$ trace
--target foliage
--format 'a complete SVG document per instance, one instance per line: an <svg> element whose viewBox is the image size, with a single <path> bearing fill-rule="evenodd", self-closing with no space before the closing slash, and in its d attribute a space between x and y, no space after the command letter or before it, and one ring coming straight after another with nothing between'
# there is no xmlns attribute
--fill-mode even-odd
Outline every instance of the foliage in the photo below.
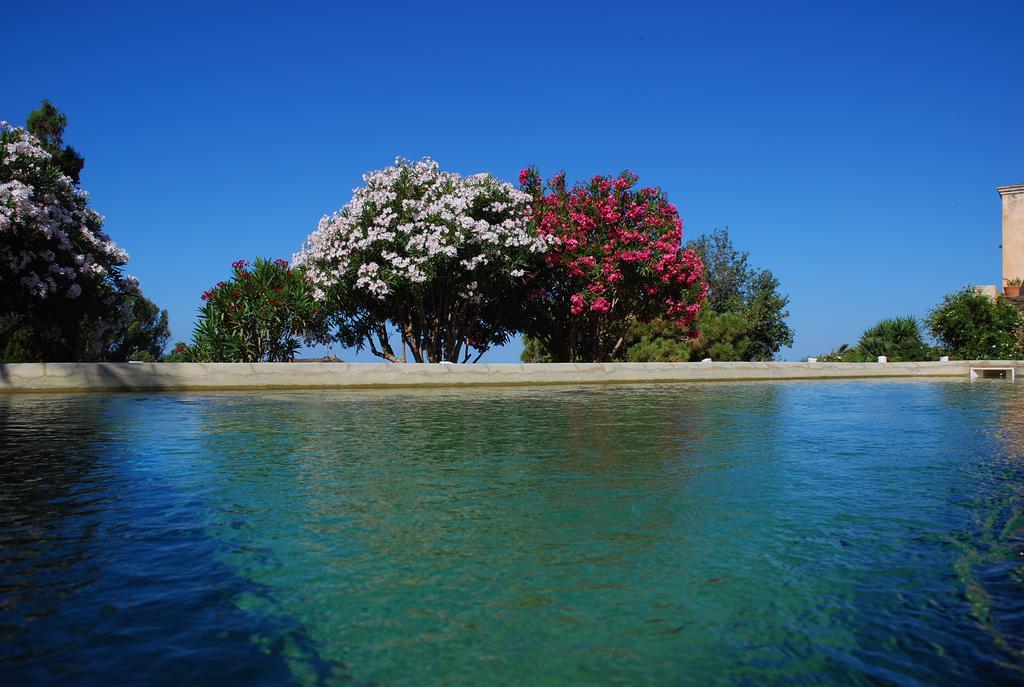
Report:
<svg viewBox="0 0 1024 687"><path fill-rule="evenodd" d="M783 347L793 346L794 332L785 320L790 314L785 309L789 301L788 296L783 296L778 292L779 282L772 272L766 269L751 274L746 284L744 308L740 311L747 323L745 336L749 342L743 360L772 361Z"/></svg>
<svg viewBox="0 0 1024 687"><path fill-rule="evenodd" d="M293 359L302 339L313 341L322 339L325 335L319 305L313 297L311 285L302 268L290 268L285 260L272 261L257 258L250 271L250 263L239 260L232 264L233 274L229 281L221 282L202 294L203 305L200 311L200 319L195 329L193 346L186 351L174 352L197 362L287 362Z"/></svg>
<svg viewBox="0 0 1024 687"><path fill-rule="evenodd" d="M696 253L701 259L704 265L704 279L708 285L707 300L704 307L718 313L743 310L745 304L748 287L753 272L748 263L748 252L737 250L730 240L727 229L715 229L711 234L702 235L689 242L686 247Z"/></svg>
<svg viewBox="0 0 1024 687"><path fill-rule="evenodd" d="M708 285L708 298L697 321L699 335L692 339L685 333L674 332L657 321L646 326L631 328L627 338L627 360L700 360L709 357L715 360L772 360L782 347L792 345L793 332L786 322L788 298L778 293L778 279L768 270L756 270L749 267L747 254L734 248L726 229L719 229L708 235L701 236L686 245L701 258L704 265L704 277Z"/></svg>
<svg viewBox="0 0 1024 687"><path fill-rule="evenodd" d="M705 266L705 278L709 285L708 307L717 314L732 312L741 316L747 323L741 360L765 361L774 359L781 349L793 344L794 332L785 321L789 314L786 310L789 299L778 292L779 281L770 270L751 268L748 263L748 252L735 249L726 229L717 229L708 235L702 235L687 245L700 256Z"/></svg>
<svg viewBox="0 0 1024 687"><path fill-rule="evenodd" d="M43 100L41 106L29 114L26 121L26 129L37 139L40 146L45 150L50 153L54 162L61 170L77 186L80 182L80 175L84 165L84 158L70 145L65 146L63 142L63 134L67 124L67 117L48 100Z"/></svg>
<svg viewBox="0 0 1024 687"><path fill-rule="evenodd" d="M1024 342L1021 337L1022 315L1002 298L994 300L969 286L958 292L946 296L941 304L929 313L926 321L929 330L942 349L954 359L1017 359L1024 356Z"/></svg>
<svg viewBox="0 0 1024 687"><path fill-rule="evenodd" d="M749 360L749 323L741 313L731 311L720 314L703 309L696 319L697 328L692 336L675 328L665 325L664 320L656 320L646 324L635 325L631 330L628 338L632 342L625 356L628 362L694 362L709 358L718 361L734 361Z"/></svg>
<svg viewBox="0 0 1024 687"><path fill-rule="evenodd" d="M853 363L876 362L877 356L873 357L868 353L856 346L852 347L848 344L844 343L829 353L817 356L817 362L840 362Z"/></svg>
<svg viewBox="0 0 1024 687"><path fill-rule="evenodd" d="M816 356L816 362L843 362L845 357L851 350L849 344L845 343L840 345L828 353Z"/></svg>
<svg viewBox="0 0 1024 687"><path fill-rule="evenodd" d="M931 349L923 339L916 317L908 316L881 320L873 326L864 331L859 340L857 348L870 360L876 360L880 356L885 356L890 362L923 361L933 358Z"/></svg>
<svg viewBox="0 0 1024 687"><path fill-rule="evenodd" d="M860 337L857 346L851 347L847 344L843 344L831 352L817 357L818 362L840 362L853 363L876 362L879 356L885 356L889 362L906 362L931 360L938 357L938 352L926 343L916 318L909 316L881 320L864 331Z"/></svg>
<svg viewBox="0 0 1024 687"><path fill-rule="evenodd" d="M535 166L520 172L521 187L532 196L531 226L547 246L542 266L534 272L526 302L526 332L556 361L607 361L624 357L627 333L632 325L661 317L676 328L685 328L695 320L706 294L701 261L692 250L681 250L682 225L676 208L658 188L634 189L639 177L627 171L617 177L597 176L568 190L563 172L550 179L546 194Z"/></svg>
<svg viewBox="0 0 1024 687"><path fill-rule="evenodd" d="M548 363L553 362L551 356L537 339L524 335L523 340L524 347L520 356L520 360L525 363Z"/></svg>
<svg viewBox="0 0 1024 687"><path fill-rule="evenodd" d="M527 272L545 245L528 231L526 213L530 197L485 173L468 177L442 171L430 159L414 162L398 159L396 165L364 175L364 185L356 190L350 202L332 217L324 217L295 259L295 264L307 267L314 284L316 298L322 302L335 332L334 338L347 346L368 347L376 356L395 362L405 359L406 346L416 362L475 362L489 347L504 344L516 329ZM396 354L390 338L395 331L402 344L402 358Z"/></svg>
<svg viewBox="0 0 1024 687"><path fill-rule="evenodd" d="M171 351L165 354L160 358L160 362L192 362L193 359L188 346L185 342L176 342L172 348Z"/></svg>
<svg viewBox="0 0 1024 687"><path fill-rule="evenodd" d="M170 336L167 311L159 309L157 305L139 293L137 294L125 294L122 303L126 308L128 315L123 326L113 332L111 339L106 347L105 360L113 361L136 360L151 362L159 359Z"/></svg>
<svg viewBox="0 0 1024 687"><path fill-rule="evenodd" d="M116 344L126 338L122 331L134 320L137 300L142 298L136 279L120 273L129 256L102 231L102 217L88 207L88 195L75 186L37 139L26 130L0 122L0 271L0 347L7 361L61 361L127 359L116 357L124 351Z"/></svg>

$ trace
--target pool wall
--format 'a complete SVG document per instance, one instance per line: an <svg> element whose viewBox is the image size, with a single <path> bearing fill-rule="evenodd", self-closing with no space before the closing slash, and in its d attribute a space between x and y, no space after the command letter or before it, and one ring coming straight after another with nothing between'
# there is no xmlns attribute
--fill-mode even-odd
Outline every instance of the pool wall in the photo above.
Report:
<svg viewBox="0 0 1024 687"><path fill-rule="evenodd" d="M38 363L0 364L0 392L150 391L169 390L362 388L557 384L683 382L704 381L911 378L970 378L971 367L1015 368L1018 376L1024 372L1024 361L955 361L945 362L877 363L739 362L683 363L617 363L481 364L473 365L362 363Z"/></svg>

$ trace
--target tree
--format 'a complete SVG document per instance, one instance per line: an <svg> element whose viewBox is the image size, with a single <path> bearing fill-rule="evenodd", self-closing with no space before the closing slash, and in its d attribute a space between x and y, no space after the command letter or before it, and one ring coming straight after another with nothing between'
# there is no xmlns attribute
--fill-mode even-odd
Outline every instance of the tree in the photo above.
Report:
<svg viewBox="0 0 1024 687"><path fill-rule="evenodd" d="M747 322L745 353L742 360L772 360L784 346L792 346L794 333L787 323L789 298L778 293L779 281L768 269L756 270L748 266L748 252L736 250L726 229L715 229L711 234L699 237L687 245L701 258L705 266L705 278L709 285L708 308L720 315L728 312L739 313Z"/></svg>
<svg viewBox="0 0 1024 687"><path fill-rule="evenodd" d="M302 268L290 268L285 260L270 261L258 258L250 271L250 263L240 260L233 263L231 280L219 283L202 294L203 305L200 311L200 319L195 329L193 346L185 351L177 345L170 358L174 362L184 358L197 362L291 362L302 340L312 343L326 338L319 306L312 296L312 287Z"/></svg>
<svg viewBox="0 0 1024 687"><path fill-rule="evenodd" d="M104 360L115 361L137 360L148 362L154 362L160 358L170 336L167 310L163 310L140 293L134 294L125 294L122 301L127 307L129 315L124 326L112 333L111 339L105 348Z"/></svg>
<svg viewBox="0 0 1024 687"><path fill-rule="evenodd" d="M528 231L526 212L530 197L485 173L467 177L441 171L436 163L428 159L417 162L398 159L393 166L364 175L364 185L356 190L350 202L332 216L323 218L294 261L307 268L314 285L314 293L328 316L336 340L347 346L368 347L377 356L393 362L406 360L406 348L416 362L475 362L488 348L505 343L518 328L527 271L546 246ZM401 343L401 356L395 351L392 335Z"/></svg>
<svg viewBox="0 0 1024 687"><path fill-rule="evenodd" d="M102 218L88 207L87 194L77 189L37 139L25 130L5 123L0 124L0 295L0 347L7 361L107 360L111 343L132 319L131 302L141 296L137 280L121 273L128 256L102 230Z"/></svg>
<svg viewBox="0 0 1024 687"><path fill-rule="evenodd" d="M1002 298L993 299L968 286L960 291L946 296L942 302L929 313L926 321L929 330L944 351L952 357L959 359L1017 359L1024 356L1024 340L1022 336L1024 321L1020 313Z"/></svg>
<svg viewBox="0 0 1024 687"><path fill-rule="evenodd" d="M790 315L786 309L789 299L778 292L779 280L767 269L752 273L746 284L744 304L739 312L747 322L745 337L749 340L743 360L766 361L773 360L783 347L793 346L794 332L785 319Z"/></svg>
<svg viewBox="0 0 1024 687"><path fill-rule="evenodd" d="M786 322L788 298L778 293L779 281L770 270L754 270L748 263L748 254L734 247L725 228L688 242L687 247L699 257L704 266L704 278L708 286L708 298L697 320L697 336L674 332L658 321L645 325L632 327L627 337L627 360L640 360L655 356L658 360L695 361L707 358L730 361L773 360L783 346L792 346L793 332Z"/></svg>
<svg viewBox="0 0 1024 687"><path fill-rule="evenodd" d="M706 295L701 262L693 251L681 249L682 226L677 209L658 188L634 189L639 177L627 171L617 177L597 176L568 190L563 172L549 180L545 194L538 170L533 166L520 172L521 187L532 196L531 226L547 246L542 265L532 272L526 304L525 333L539 344L554 361L610 361L624 357L628 333L633 325L660 318L683 330L695 320Z"/></svg>
<svg viewBox="0 0 1024 687"><path fill-rule="evenodd" d="M752 279L752 271L748 264L748 252L736 250L729 237L727 229L716 229L710 234L700 236L688 243L686 247L696 253L701 259L704 265L704 279L708 285L708 293L705 307L717 313L743 310L747 296L748 286Z"/></svg>
<svg viewBox="0 0 1024 687"><path fill-rule="evenodd" d="M37 138L40 146L51 154L53 160L66 176L70 178L75 185L80 184L80 175L84 165L84 158L70 145L65 146L63 142L63 134L67 124L67 117L48 100L43 100L40 107L30 113L26 121L26 129Z"/></svg>

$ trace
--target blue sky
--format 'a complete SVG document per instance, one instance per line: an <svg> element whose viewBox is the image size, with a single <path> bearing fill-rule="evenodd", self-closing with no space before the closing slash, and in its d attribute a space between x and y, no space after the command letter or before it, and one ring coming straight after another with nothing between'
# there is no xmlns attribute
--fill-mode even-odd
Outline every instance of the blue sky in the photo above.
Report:
<svg viewBox="0 0 1024 687"><path fill-rule="evenodd" d="M445 168L465 173L488 171L513 182L520 167L536 162L546 176L564 168L571 178L631 169L647 184L661 186L681 210L687 239L724 225L756 266L772 268L789 297L796 343L783 357L799 359L851 341L880 317L924 313L946 294L968 283L996 284L1000 276L1000 205L994 186L1024 181L1024 50L1021 46L1024 2L821 2L556 3L9 3L4 9L0 61L0 118L19 124L46 97L71 119L65 138L87 158L82 180L149 297L170 311L174 340L189 340L201 291L227 275L232 259L291 256L322 216L343 206L364 171L388 165L395 156L435 158ZM517 344L484 357L492 363L517 360Z"/></svg>

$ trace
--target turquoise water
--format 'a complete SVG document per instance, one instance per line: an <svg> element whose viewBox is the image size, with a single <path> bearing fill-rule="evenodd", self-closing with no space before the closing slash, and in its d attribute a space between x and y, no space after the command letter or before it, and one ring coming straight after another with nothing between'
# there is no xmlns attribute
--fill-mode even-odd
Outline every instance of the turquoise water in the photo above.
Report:
<svg viewBox="0 0 1024 687"><path fill-rule="evenodd" d="M1024 684L1024 526L1015 516L1024 505L1024 387L1004 382L869 382L863 381L447 390L0 397L0 678L5 684L334 685Z"/></svg>

